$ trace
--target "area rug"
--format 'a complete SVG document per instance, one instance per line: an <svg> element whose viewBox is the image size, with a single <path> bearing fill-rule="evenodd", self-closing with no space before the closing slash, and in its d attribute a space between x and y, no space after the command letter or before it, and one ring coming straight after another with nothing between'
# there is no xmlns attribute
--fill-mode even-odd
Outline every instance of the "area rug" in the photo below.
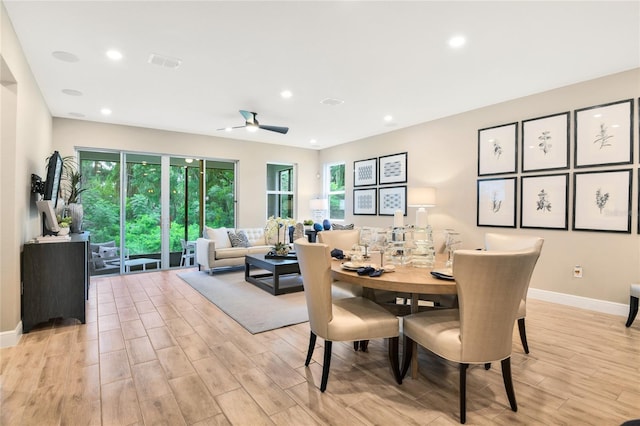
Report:
<svg viewBox="0 0 640 426"><path fill-rule="evenodd" d="M274 296L244 280L244 272L218 272L211 276L202 271L193 271L178 274L178 276L250 332L255 334L308 321L308 316L305 298L303 292L292 293ZM293 277L281 277L280 280L294 279L299 280L299 276Z"/></svg>

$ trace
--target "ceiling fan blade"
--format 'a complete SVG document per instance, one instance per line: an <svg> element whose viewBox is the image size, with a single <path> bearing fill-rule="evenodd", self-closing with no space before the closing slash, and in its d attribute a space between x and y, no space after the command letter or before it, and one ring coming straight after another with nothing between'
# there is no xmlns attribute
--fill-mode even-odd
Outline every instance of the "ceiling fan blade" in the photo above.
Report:
<svg viewBox="0 0 640 426"><path fill-rule="evenodd" d="M286 127L277 126L263 125L258 125L259 128L265 130L276 132L283 134L287 134L290 128Z"/></svg>
<svg viewBox="0 0 640 426"><path fill-rule="evenodd" d="M244 125L240 126L228 127L216 129L217 131L230 129L234 129L245 128L246 126L247 125Z"/></svg>
<svg viewBox="0 0 640 426"><path fill-rule="evenodd" d="M256 114L257 113L244 110L238 110L247 122L254 122Z"/></svg>

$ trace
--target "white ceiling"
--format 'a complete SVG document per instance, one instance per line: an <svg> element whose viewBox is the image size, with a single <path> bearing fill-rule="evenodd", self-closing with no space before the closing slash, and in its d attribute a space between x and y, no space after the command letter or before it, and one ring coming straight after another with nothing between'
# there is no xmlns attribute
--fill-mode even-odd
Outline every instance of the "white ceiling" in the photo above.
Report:
<svg viewBox="0 0 640 426"><path fill-rule="evenodd" d="M29 1L3 0L29 63L50 110L54 117L75 118L73 114L83 114L81 119L320 149L640 66L640 2L601 1L529 2L334 1L235 2L211 1ZM239 108L257 112L261 124L290 126L287 136L262 130L252 134L241 128L230 133L215 129L244 124ZM182 59L178 69L167 69L147 62L151 53ZM468 43L456 51L447 44L453 35L464 35ZM68 52L80 59L74 63L62 61L51 55L56 51ZM107 49L119 49L125 57L117 63L105 58ZM328 97L344 100L343 105L331 106L320 103ZM282 99L279 94L284 88L293 91L291 99ZM81 97L62 93L64 89L80 91ZM103 106L112 109L110 117L101 116ZM390 123L382 119L388 113L394 117Z"/></svg>

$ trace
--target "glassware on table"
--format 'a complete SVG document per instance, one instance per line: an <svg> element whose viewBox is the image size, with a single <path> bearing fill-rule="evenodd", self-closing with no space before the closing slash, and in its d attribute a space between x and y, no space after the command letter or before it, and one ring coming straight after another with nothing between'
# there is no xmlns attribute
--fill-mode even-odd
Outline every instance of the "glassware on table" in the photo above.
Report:
<svg viewBox="0 0 640 426"><path fill-rule="evenodd" d="M453 256L454 252L457 247L461 242L459 235L459 233L452 229L445 229L445 251L447 254L447 261L445 266L450 269L453 265Z"/></svg>
<svg viewBox="0 0 640 426"><path fill-rule="evenodd" d="M387 241L386 231L381 229L374 229L373 232L372 237L369 248L371 252L376 252L380 253L380 267L382 268L384 265L384 258Z"/></svg>
<svg viewBox="0 0 640 426"><path fill-rule="evenodd" d="M359 240L360 245L364 247L364 257L365 259L369 258L368 249L369 245L371 244L373 233L371 229L369 228L363 228L360 232L360 242Z"/></svg>
<svg viewBox="0 0 640 426"><path fill-rule="evenodd" d="M433 268L435 264L435 251L431 227L428 225L424 228L415 227L413 233L413 240L415 247L412 253L412 266L419 268Z"/></svg>

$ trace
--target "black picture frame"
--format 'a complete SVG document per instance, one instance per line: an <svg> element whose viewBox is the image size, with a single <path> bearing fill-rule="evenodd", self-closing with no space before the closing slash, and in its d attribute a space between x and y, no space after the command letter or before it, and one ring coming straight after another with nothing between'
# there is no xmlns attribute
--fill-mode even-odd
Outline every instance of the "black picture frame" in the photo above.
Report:
<svg viewBox="0 0 640 426"><path fill-rule="evenodd" d="M369 159L354 161L354 187L368 186L377 185L377 157Z"/></svg>
<svg viewBox="0 0 640 426"><path fill-rule="evenodd" d="M480 129L478 131L478 176L486 176L515 173L517 172L518 136L518 123L516 122Z"/></svg>
<svg viewBox="0 0 640 426"><path fill-rule="evenodd" d="M403 183L407 183L407 159L408 153L406 152L378 157L379 178L378 179L379 185Z"/></svg>
<svg viewBox="0 0 640 426"><path fill-rule="evenodd" d="M477 226L516 228L517 177L505 177L503 178L496 178L478 179L477 184Z"/></svg>
<svg viewBox="0 0 640 426"><path fill-rule="evenodd" d="M578 172L574 172L573 183L573 230L578 231L612 232L621 233L631 233L632 177L632 169L618 169L614 170L605 170Z"/></svg>
<svg viewBox="0 0 640 426"><path fill-rule="evenodd" d="M579 109L574 111L575 134L574 139L574 167L579 168L612 165L631 164L633 160L633 98Z"/></svg>
<svg viewBox="0 0 640 426"><path fill-rule="evenodd" d="M403 213L403 217L407 215L407 186L396 186L394 187L385 187L379 188L378 201L379 204L378 209L378 214L381 216L393 216L397 210L401 210Z"/></svg>
<svg viewBox="0 0 640 426"><path fill-rule="evenodd" d="M558 230L568 230L569 174L569 172L557 174L526 176L522 176L520 183L520 228L528 228Z"/></svg>
<svg viewBox="0 0 640 426"><path fill-rule="evenodd" d="M531 119L523 120L521 124L522 133L521 152L521 169L523 173L547 170L569 169L570 143L570 111L564 112Z"/></svg>
<svg viewBox="0 0 640 426"><path fill-rule="evenodd" d="M353 189L353 215L376 215L377 201L377 188L369 188L367 189Z"/></svg>

